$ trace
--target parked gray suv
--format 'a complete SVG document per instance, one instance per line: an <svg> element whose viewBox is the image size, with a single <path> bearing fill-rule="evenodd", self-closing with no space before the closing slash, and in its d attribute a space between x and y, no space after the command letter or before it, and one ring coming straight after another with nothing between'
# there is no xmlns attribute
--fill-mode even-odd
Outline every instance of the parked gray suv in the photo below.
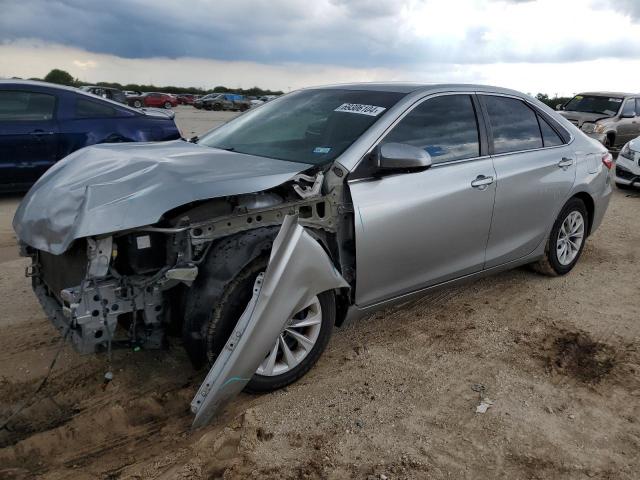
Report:
<svg viewBox="0 0 640 480"><path fill-rule="evenodd" d="M335 325L443 287L530 263L549 275L565 275L576 265L587 239L602 222L612 192L611 153L555 112L529 96L507 89L467 85L352 84L300 90L280 97L202 136L196 143L178 141L150 144L109 144L84 148L50 168L23 200L13 221L24 255L30 256L34 291L54 324L82 352L91 353L118 338L146 348L160 347L170 325L181 327L184 346L195 364L213 367L191 405L200 426L239 390L268 391L285 386L303 376L319 358Z"/></svg>
<svg viewBox="0 0 640 480"><path fill-rule="evenodd" d="M588 135L601 143L611 151L617 152L628 142L640 135L640 94L605 92L590 92L577 95L564 105L558 105L557 108L562 115Z"/></svg>

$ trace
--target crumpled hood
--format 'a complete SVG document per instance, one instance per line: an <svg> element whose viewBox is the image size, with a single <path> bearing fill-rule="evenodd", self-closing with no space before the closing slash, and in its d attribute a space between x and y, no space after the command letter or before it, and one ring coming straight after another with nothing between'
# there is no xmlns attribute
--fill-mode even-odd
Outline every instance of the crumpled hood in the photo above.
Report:
<svg viewBox="0 0 640 480"><path fill-rule="evenodd" d="M32 247L55 254L62 254L76 238L105 234L155 223L167 211L190 202L231 195L257 192L280 185L311 166L304 164L224 151L178 140L169 142L147 143L101 144L78 150L56 164L34 185L24 198L16 212L13 222L13 227L19 239Z"/></svg>
<svg viewBox="0 0 640 480"><path fill-rule="evenodd" d="M558 113L579 127L581 127L584 122L595 122L599 120L612 118L608 116L601 113L594 113L571 111L559 111Z"/></svg>

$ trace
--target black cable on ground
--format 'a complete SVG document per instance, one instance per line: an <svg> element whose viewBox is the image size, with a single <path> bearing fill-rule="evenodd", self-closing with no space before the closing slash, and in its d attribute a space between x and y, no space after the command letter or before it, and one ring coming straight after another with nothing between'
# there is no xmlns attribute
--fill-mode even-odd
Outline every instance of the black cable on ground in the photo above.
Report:
<svg viewBox="0 0 640 480"><path fill-rule="evenodd" d="M23 402L21 406L4 421L0 426L0 430L5 430L9 431L8 424L20 413L27 407L34 398L45 386L61 352L71 329L70 324L66 329L66 330L61 340L57 350L49 366L47 373L33 393Z"/></svg>

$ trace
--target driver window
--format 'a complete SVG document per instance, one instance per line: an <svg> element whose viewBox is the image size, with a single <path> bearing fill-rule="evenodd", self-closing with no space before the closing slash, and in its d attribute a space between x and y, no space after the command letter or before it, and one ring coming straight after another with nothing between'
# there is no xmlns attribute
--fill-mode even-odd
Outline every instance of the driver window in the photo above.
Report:
<svg viewBox="0 0 640 480"><path fill-rule="evenodd" d="M405 116L382 141L382 143L402 143L412 145L425 150L432 158L433 164L456 160L472 158L480 156L480 149L478 125L472 100L470 95L448 95L437 97L427 100L420 104Z"/></svg>
<svg viewBox="0 0 640 480"><path fill-rule="evenodd" d="M635 116L637 113L636 108L636 104L634 99L628 99L626 101L622 111L622 116L631 115Z"/></svg>

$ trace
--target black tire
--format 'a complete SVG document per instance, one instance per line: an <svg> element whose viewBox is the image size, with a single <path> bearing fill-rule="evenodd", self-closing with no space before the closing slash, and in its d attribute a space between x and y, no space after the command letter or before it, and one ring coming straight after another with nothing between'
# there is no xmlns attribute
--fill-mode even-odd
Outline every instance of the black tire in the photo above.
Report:
<svg viewBox="0 0 640 480"><path fill-rule="evenodd" d="M185 347L194 365L198 368L204 365L210 366L214 363L250 299L256 276L266 268L272 242L277 234L278 228L264 228L224 240L209 255L196 281L189 291L186 302L183 336ZM335 321L335 299L332 292L324 292L319 298L323 314L320 332L315 344L299 365L282 375L272 376L255 375L244 389L250 392L264 392L281 388L294 382L306 374L317 361L328 343Z"/></svg>
<svg viewBox="0 0 640 480"><path fill-rule="evenodd" d="M136 108L141 108L142 106L142 102L140 100L136 100L133 102L133 106Z"/></svg>
<svg viewBox="0 0 640 480"><path fill-rule="evenodd" d="M211 104L205 103L207 104L203 104L203 108L208 111L212 110L212 108Z"/></svg>
<svg viewBox="0 0 640 480"><path fill-rule="evenodd" d="M532 265L537 272L550 276L560 276L569 273L573 268L579 259L584 248L590 220L584 202L578 198L573 197L569 200L562 209L554 224L545 248L544 257ZM563 265L558 258L556 246L562 225L566 218L574 211L578 212L582 215L584 222L584 232L581 243L576 256L569 264Z"/></svg>
<svg viewBox="0 0 640 480"><path fill-rule="evenodd" d="M214 104L213 103L212 110L217 111L221 111L222 109L222 105L218 103Z"/></svg>
<svg viewBox="0 0 640 480"><path fill-rule="evenodd" d="M168 101L164 103L164 108L166 109L170 109L172 106L171 102L168 102Z"/></svg>
<svg viewBox="0 0 640 480"><path fill-rule="evenodd" d="M616 137L615 134L610 133L606 135L603 145L610 151L614 149Z"/></svg>

